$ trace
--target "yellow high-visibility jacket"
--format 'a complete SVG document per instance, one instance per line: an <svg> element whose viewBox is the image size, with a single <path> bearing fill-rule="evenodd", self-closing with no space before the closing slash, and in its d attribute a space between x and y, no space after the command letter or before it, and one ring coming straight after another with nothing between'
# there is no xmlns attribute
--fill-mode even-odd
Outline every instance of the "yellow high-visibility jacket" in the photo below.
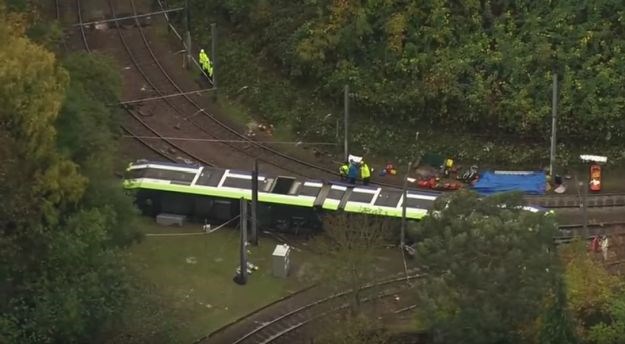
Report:
<svg viewBox="0 0 625 344"><path fill-rule="evenodd" d="M364 178L368 178L371 176L371 172L368 165L367 164L363 162L361 165L360 170L361 176L364 180Z"/></svg>

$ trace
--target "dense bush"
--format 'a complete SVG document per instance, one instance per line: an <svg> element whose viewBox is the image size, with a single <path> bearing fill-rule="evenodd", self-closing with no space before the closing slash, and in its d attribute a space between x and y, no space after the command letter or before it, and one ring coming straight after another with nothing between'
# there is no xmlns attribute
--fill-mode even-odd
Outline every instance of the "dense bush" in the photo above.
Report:
<svg viewBox="0 0 625 344"><path fill-rule="evenodd" d="M617 147L625 136L625 119L622 115L625 99L619 91L624 82L625 61L619 57L625 46L625 39L619 33L625 32L625 6L622 2L605 0L582 4L565 1L513 1L499 0L451 2L436 0L414 2L394 1L351 2L334 0L252 1L221 0L213 2L192 1L192 26L200 43L209 42L206 29L210 21L218 21L227 38L220 41L222 86L237 89L245 84L260 91L255 98L251 96L245 100L259 113L273 120L288 118L296 125L305 126L340 104L343 84L349 84L355 94L352 102L353 112L376 122L393 123L395 129L403 128L465 133L475 141L502 141L519 145L529 142L544 145L549 143L552 74L555 69L560 76L559 142L570 147ZM298 93L290 88L305 89L304 97L323 100L327 105L310 108L293 106L294 98L274 99L273 95ZM246 64L264 65L263 70L248 75L240 70L260 69ZM277 75L290 81L273 82L269 79ZM242 47L246 49L239 58L231 55ZM384 131L377 136L384 139Z"/></svg>

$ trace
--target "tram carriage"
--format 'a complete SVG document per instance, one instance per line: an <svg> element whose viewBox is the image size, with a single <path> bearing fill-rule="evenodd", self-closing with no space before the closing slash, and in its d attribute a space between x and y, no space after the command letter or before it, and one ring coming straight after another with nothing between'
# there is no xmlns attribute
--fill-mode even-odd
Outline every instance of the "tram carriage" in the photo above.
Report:
<svg viewBox="0 0 625 344"><path fill-rule="evenodd" d="M136 201L138 206L145 215L155 216L160 213L172 213L187 216L192 219L202 222L206 219L221 221L231 219L239 214L240 198L251 200L252 172L218 168L199 165L190 165L140 160L129 165L124 182L125 189L136 191ZM259 174L258 208L259 227L282 231L318 230L321 226L321 218L324 213L340 211L351 213L364 213L390 217L399 219L402 215L403 195L400 189L375 186L351 185L337 181L301 180L287 176L273 177ZM432 205L438 194L428 192L409 190L407 194L406 218L410 220L419 220L424 216Z"/></svg>

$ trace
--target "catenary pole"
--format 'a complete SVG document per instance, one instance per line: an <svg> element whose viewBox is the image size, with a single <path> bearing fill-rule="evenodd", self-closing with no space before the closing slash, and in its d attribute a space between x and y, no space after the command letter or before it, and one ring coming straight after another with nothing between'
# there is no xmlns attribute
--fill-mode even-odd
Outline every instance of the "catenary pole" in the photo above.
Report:
<svg viewBox="0 0 625 344"><path fill-rule="evenodd" d="M218 61L216 53L217 35L216 23L212 23L211 26L211 55L210 57L212 61L213 73L212 77L213 85L213 86L216 90L218 86L217 80L218 70ZM217 92L216 91L215 96L216 97L217 96Z"/></svg>
<svg viewBox="0 0 625 344"><path fill-rule="evenodd" d="M185 66L188 70L191 67L192 63L192 49L191 45L190 22L190 14L189 1L185 0L185 37L186 43L185 41L187 55L186 53L186 61Z"/></svg>
<svg viewBox="0 0 625 344"><path fill-rule="evenodd" d="M417 159L413 158L409 163L408 168L404 177L403 185L402 190L402 197L403 201L402 208L401 229L400 240L400 245L403 253L405 242L405 236L406 218L407 196L407 187L408 177L414 165L415 166L419 166L421 158L420 155ZM415 141L418 142L419 132L416 132Z"/></svg>
<svg viewBox="0 0 625 344"><path fill-rule="evenodd" d="M402 211L401 224L400 247L404 251L405 241L405 232L406 222L407 200L407 188L408 176L412 168L414 162L410 161L408 165L408 169L404 177L402 189Z"/></svg>
<svg viewBox="0 0 625 344"><path fill-rule="evenodd" d="M586 235L587 236L589 235L588 226L588 216L587 207L588 209L587 198L589 185L586 183L579 183L582 184L583 190L582 210L583 214L583 228Z"/></svg>
<svg viewBox="0 0 625 344"><path fill-rule="evenodd" d="M349 149L348 145L349 139L349 86L345 84L344 89L344 161L348 161Z"/></svg>
<svg viewBox="0 0 625 344"><path fill-rule="evenodd" d="M251 214L251 241L254 246L258 246L257 221L257 214L258 192L258 160L254 159L252 175L252 191Z"/></svg>
<svg viewBox="0 0 625 344"><path fill-rule="evenodd" d="M555 172L556 148L556 125L557 119L558 85L558 75L554 67L553 75L552 98L552 122L550 155L550 159L549 174L553 180Z"/></svg>
<svg viewBox="0 0 625 344"><path fill-rule="evenodd" d="M247 213L247 200L241 197L240 204L240 230L241 228L240 236L240 278L241 284L246 284L247 280L247 220L248 222Z"/></svg>

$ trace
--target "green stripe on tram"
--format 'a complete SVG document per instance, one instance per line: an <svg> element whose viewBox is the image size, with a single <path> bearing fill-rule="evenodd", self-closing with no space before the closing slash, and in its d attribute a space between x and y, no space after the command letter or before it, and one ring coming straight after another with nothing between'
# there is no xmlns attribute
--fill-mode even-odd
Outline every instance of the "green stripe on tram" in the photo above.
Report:
<svg viewBox="0 0 625 344"><path fill-rule="evenodd" d="M278 194L264 193L259 193L259 201L273 203L288 205L308 207L312 207L314 204L314 199L305 199L297 197Z"/></svg>

